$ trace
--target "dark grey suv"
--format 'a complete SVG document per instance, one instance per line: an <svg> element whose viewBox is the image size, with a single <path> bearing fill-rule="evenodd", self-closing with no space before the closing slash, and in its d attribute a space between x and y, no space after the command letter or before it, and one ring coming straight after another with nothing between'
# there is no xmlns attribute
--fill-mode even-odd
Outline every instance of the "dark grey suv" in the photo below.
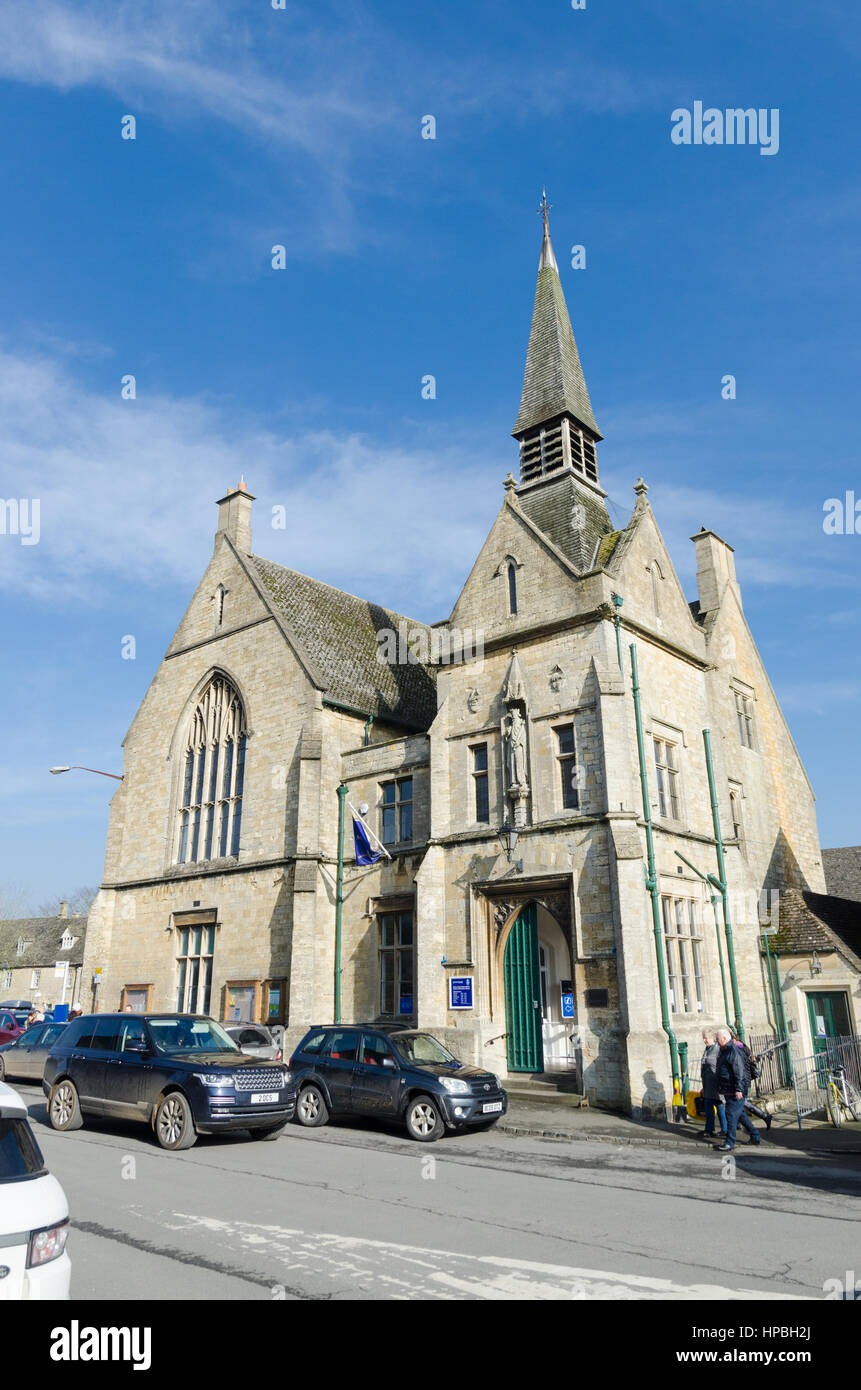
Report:
<svg viewBox="0 0 861 1390"><path fill-rule="evenodd" d="M69 1023L47 1058L43 1079L51 1127L63 1131L79 1128L87 1116L139 1120L151 1125L162 1148L175 1151L191 1147L199 1135L241 1129L260 1139L275 1138L295 1112L296 1089L290 1070L245 1056L217 1022L204 1016L173 1014L122 1014L86 1015Z"/></svg>
<svg viewBox="0 0 861 1390"><path fill-rule="evenodd" d="M323 1025L309 1030L288 1063L296 1078L297 1096L296 1116L300 1123L312 1128L326 1123L330 1115L363 1115L402 1122L413 1139L425 1142L436 1140L448 1129L491 1127L507 1110L507 1096L494 1073L461 1063L432 1035L419 1031L376 1025Z"/></svg>

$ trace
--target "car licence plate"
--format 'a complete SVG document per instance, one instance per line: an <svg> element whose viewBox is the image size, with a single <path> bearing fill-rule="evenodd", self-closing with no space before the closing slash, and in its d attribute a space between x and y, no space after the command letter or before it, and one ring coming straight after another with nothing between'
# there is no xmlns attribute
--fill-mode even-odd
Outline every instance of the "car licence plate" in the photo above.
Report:
<svg viewBox="0 0 861 1390"><path fill-rule="evenodd" d="M486 1103L482 1105L482 1113L498 1112L502 1110L502 1102L496 1102L492 1103Z"/></svg>
<svg viewBox="0 0 861 1390"><path fill-rule="evenodd" d="M271 1092L269 1093L253 1093L250 1098L252 1104L277 1103L279 1096L279 1092Z"/></svg>

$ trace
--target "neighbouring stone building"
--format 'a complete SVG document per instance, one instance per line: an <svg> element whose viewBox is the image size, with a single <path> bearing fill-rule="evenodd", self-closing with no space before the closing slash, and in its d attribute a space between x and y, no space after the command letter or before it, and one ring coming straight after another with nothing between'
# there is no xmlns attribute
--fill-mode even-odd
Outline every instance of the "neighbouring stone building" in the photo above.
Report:
<svg viewBox="0 0 861 1390"><path fill-rule="evenodd" d="M67 903L61 903L58 916L0 920L0 1003L10 1000L26 1000L45 1008L64 1003L70 1005L80 998L87 919L81 916L69 916Z"/></svg>
<svg viewBox="0 0 861 1390"><path fill-rule="evenodd" d="M762 893L789 888L825 892L812 791L746 621L732 547L705 526L694 535L698 596L690 603L681 587L641 479L627 525L613 525L600 482L597 453L600 440L551 247L547 213L520 410L513 433L519 445L519 479L507 476L501 508L448 619L430 628L265 559L252 551L252 497L242 484L220 500L214 553L124 741L124 779L112 801L104 881L89 918L85 978L93 1006L197 1010L283 1022L290 1042L334 1013L338 787L342 783L392 856L366 868L356 865L347 815L341 963L342 1020L402 1018L440 1035L460 1057L509 1073L571 1071L590 1098L639 1113L661 1108L671 1094L668 1039L662 1026L652 900L644 882L646 843L629 647L638 653L648 794L654 826L660 940L673 1032L698 1054L701 1027L726 1018L719 955L727 956L702 874L718 873L703 731L710 730L744 1026L761 1034L773 1023L757 911Z"/></svg>

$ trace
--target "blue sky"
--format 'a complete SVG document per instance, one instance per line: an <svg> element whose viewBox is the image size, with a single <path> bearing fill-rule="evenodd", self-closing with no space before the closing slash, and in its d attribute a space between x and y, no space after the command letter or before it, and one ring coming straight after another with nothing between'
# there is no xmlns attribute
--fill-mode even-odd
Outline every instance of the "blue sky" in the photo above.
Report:
<svg viewBox="0 0 861 1390"><path fill-rule="evenodd" d="M540 239L536 202L547 183L554 243L597 419L606 438L598 459L617 519L625 520L641 473L689 597L695 596L692 533L705 523L734 544L747 614L813 783L824 845L859 844L857 725L861 535L824 535L823 502L861 488L857 441L860 186L857 100L861 18L853 5L770 0L668 5L665 0L510 3L368 4L191 0L0 4L0 106L4 216L0 224L0 496L41 499L40 544L0 535L5 741L0 757L1 883L17 885L30 905L101 877L110 782L79 773L51 779L46 768L61 761L121 771L121 741L210 554L217 498L244 473L256 497L256 551L425 620L446 616L498 508L517 450L509 435L518 406ZM699 100L707 106L780 109L780 151L671 143L671 111ZM271 506L287 506L287 531L268 529ZM270 269L272 244L287 247L287 269ZM586 246L586 270L570 269L571 245ZM724 374L737 376L737 400L720 398ZM134 373L138 398L121 400L120 380ZM437 399L420 398L424 374L437 377ZM137 139L119 138L125 114L136 116ZM436 118L437 139L420 139L421 118ZM136 637L136 661L120 658L125 635Z"/></svg>

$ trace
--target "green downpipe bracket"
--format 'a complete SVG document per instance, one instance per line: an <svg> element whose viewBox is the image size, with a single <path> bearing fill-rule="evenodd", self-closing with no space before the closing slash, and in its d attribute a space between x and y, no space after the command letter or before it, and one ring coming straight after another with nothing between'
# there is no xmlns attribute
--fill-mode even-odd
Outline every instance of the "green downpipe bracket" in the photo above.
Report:
<svg viewBox="0 0 861 1390"><path fill-rule="evenodd" d="M341 1023L341 954L343 891L345 802L348 794L348 787L342 783L337 788L338 802L338 845L335 934L334 993L334 1023Z"/></svg>
<svg viewBox="0 0 861 1390"><path fill-rule="evenodd" d="M731 920L729 910L723 842L719 815L709 730L703 729L703 735L714 831L718 872L717 877L709 875L709 880L720 892L722 903L734 1013L734 1025L737 1036L744 1042L744 1031L734 952Z"/></svg>
<svg viewBox="0 0 861 1390"><path fill-rule="evenodd" d="M636 647L632 642L630 649L633 694L640 778L647 846L647 864L644 868L646 886L651 898L654 938L659 984L661 1015L661 1025L668 1039L670 1053L674 1098L681 1094L678 1044L670 1023L667 990L663 954L663 944L650 804L646 766Z"/></svg>

